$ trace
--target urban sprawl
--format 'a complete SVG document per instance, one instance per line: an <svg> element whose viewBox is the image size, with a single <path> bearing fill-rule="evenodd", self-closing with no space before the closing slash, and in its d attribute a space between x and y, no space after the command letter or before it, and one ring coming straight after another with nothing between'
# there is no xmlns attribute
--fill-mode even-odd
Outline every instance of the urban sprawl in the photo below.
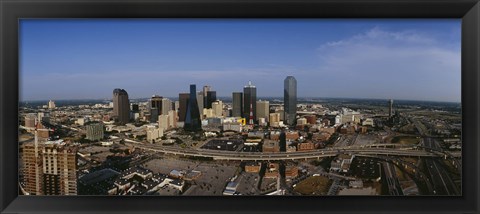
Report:
<svg viewBox="0 0 480 214"><path fill-rule="evenodd" d="M297 81L292 75L284 79L284 98L257 98L257 87L250 82L240 92L233 92L231 97L219 98L211 86L205 86L198 91L195 84L190 85L189 93L180 93L175 99L155 95L148 99L130 99L125 89L113 89L113 99L91 101L83 103L51 101L41 103L25 102L20 103L19 122L19 171L20 177L19 192L24 195L210 195L319 195L461 195L461 115L459 103L450 103L392 100L297 98Z"/></svg>

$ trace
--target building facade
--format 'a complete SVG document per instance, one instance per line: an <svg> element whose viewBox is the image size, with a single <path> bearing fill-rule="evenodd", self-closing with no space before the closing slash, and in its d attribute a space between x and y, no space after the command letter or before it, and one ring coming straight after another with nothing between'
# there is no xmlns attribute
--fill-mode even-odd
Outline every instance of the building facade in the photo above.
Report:
<svg viewBox="0 0 480 214"><path fill-rule="evenodd" d="M196 131L201 130L201 122L200 115L198 107L198 105L196 97L196 86L197 85L194 84L190 85L190 95L189 99L187 103L187 110L185 118L184 129L190 131Z"/></svg>
<svg viewBox="0 0 480 214"><path fill-rule="evenodd" d="M249 121L249 125L251 123L250 119L255 119L256 117L256 107L257 91L255 86L249 81L249 83L248 85L244 87L244 98L243 102L244 106L243 110L244 118L245 118ZM250 118L250 115L251 113L253 118Z"/></svg>
<svg viewBox="0 0 480 214"><path fill-rule="evenodd" d="M130 118L130 105L129 101L128 94L124 89L118 89L118 88L113 90L113 105L114 103L113 110L113 115L120 124L125 124L129 122Z"/></svg>
<svg viewBox="0 0 480 214"><path fill-rule="evenodd" d="M232 116L235 117L242 117L243 115L243 93L241 92L233 92L232 95Z"/></svg>
<svg viewBox="0 0 480 214"><path fill-rule="evenodd" d="M297 96L297 83L296 79L292 76L287 76L285 80L284 81L284 112L285 116L284 118L284 122L289 125L294 125L296 116Z"/></svg>
<svg viewBox="0 0 480 214"><path fill-rule="evenodd" d="M259 118L263 118L267 120L269 120L269 101L263 101L261 100L256 102L256 108L257 112L256 116L256 120L259 120Z"/></svg>
<svg viewBox="0 0 480 214"><path fill-rule="evenodd" d="M179 120L177 121L184 122L185 120L185 118L187 110L187 104L189 100L190 94L186 93L180 93L179 96L179 105L178 112Z"/></svg>
<svg viewBox="0 0 480 214"><path fill-rule="evenodd" d="M91 141L95 141L103 139L104 135L104 127L102 123L93 123L95 124L90 124L86 126L86 139Z"/></svg>

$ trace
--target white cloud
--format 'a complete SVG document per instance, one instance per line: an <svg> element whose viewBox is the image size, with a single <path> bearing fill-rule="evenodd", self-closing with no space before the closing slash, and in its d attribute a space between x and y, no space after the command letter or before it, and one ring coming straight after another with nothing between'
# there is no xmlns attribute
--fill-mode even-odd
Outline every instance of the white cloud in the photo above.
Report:
<svg viewBox="0 0 480 214"><path fill-rule="evenodd" d="M460 101L460 68L461 57L459 48L454 50L448 45L444 45L437 41L430 35L413 31L390 32L377 27L343 40L334 41L324 44L317 50L319 55L319 69L315 73L327 83L335 83L318 85L319 90L328 88L331 95L323 94L321 96L338 96L384 98L432 100L439 100Z"/></svg>

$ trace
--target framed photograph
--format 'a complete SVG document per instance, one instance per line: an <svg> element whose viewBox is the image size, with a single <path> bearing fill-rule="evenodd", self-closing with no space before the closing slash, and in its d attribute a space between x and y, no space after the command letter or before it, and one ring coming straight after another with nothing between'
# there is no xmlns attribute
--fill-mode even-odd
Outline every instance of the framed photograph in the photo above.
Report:
<svg viewBox="0 0 480 214"><path fill-rule="evenodd" d="M0 142L0 213L153 213L219 212L253 213L280 212L336 213L479 213L479 97L480 5L477 0L461 1L446 0L404 1L251 1L73 1L1 1L1 3Z"/></svg>

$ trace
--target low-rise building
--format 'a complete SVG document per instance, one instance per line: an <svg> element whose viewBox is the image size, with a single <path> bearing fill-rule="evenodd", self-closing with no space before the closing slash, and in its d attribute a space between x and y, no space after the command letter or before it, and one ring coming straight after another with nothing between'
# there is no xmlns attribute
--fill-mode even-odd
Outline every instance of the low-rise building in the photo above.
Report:
<svg viewBox="0 0 480 214"><path fill-rule="evenodd" d="M252 173L259 173L261 169L261 162L255 163L257 162L250 162L245 165L245 172Z"/></svg>
<svg viewBox="0 0 480 214"><path fill-rule="evenodd" d="M274 140L272 140L264 139L262 147L262 151L265 152L278 152L280 151L279 142Z"/></svg>

